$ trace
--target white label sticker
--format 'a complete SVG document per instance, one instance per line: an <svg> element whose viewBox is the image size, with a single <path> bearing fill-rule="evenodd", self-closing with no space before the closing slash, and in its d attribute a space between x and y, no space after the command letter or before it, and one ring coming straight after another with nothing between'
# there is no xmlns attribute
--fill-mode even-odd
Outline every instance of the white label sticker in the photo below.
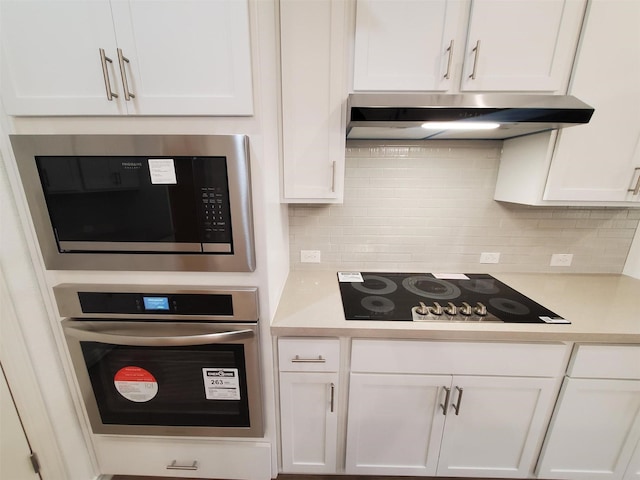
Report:
<svg viewBox="0 0 640 480"><path fill-rule="evenodd" d="M114 384L116 389L124 398L137 403L150 401L158 394L158 384L154 376L148 371L140 367L134 366L127 366L120 369L114 376Z"/></svg>
<svg viewBox="0 0 640 480"><path fill-rule="evenodd" d="M360 272L338 272L338 278L339 282L364 282L362 275Z"/></svg>
<svg viewBox="0 0 640 480"><path fill-rule="evenodd" d="M148 159L148 163L151 181L152 184L177 184L174 162L174 159Z"/></svg>
<svg viewBox="0 0 640 480"><path fill-rule="evenodd" d="M468 280L469 278L468 276L464 274L450 273L434 273L433 275L436 279L449 280L459 279L462 280Z"/></svg>
<svg viewBox="0 0 640 480"><path fill-rule="evenodd" d="M240 400L240 389L238 373L238 369L232 368L202 368L205 390L205 395L206 399L217 400Z"/></svg>

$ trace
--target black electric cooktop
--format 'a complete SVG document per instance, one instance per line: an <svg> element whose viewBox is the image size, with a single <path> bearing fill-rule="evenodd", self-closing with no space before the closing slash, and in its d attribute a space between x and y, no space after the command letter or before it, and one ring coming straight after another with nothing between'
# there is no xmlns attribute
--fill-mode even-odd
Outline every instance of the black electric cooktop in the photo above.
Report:
<svg viewBox="0 0 640 480"><path fill-rule="evenodd" d="M489 274L449 274L358 272L338 272L338 281L346 320L420 321L535 323L571 323L555 313L496 279Z"/></svg>

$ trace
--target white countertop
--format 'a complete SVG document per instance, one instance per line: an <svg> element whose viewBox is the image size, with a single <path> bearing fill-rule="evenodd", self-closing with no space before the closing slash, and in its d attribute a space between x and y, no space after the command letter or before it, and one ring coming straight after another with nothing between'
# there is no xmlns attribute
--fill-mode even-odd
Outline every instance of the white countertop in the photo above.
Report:
<svg viewBox="0 0 640 480"><path fill-rule="evenodd" d="M572 324L537 324L387 321L345 321L336 271L291 271L271 327L272 334L276 336L321 336L471 340L556 341L606 342L611 343L640 343L640 280L622 275L600 274L517 274L513 273L491 274L496 278L568 320Z"/></svg>

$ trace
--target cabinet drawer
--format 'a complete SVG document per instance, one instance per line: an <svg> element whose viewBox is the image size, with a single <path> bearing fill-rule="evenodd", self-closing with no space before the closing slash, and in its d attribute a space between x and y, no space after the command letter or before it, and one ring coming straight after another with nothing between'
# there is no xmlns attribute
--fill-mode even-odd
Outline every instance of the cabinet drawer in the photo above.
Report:
<svg viewBox="0 0 640 480"><path fill-rule="evenodd" d="M338 338L281 338L278 340L279 360L279 371L310 371L337 372L339 367L339 358L340 346Z"/></svg>
<svg viewBox="0 0 640 480"><path fill-rule="evenodd" d="M127 438L104 436L94 436L95 448L101 474L108 474L182 477L195 478L217 478L259 480L269 480L271 476L271 451L269 443L210 441L169 438L165 439L137 437ZM188 471L189 466L198 469ZM174 468L168 468L175 461ZM194 467L193 462L198 462Z"/></svg>
<svg viewBox="0 0 640 480"><path fill-rule="evenodd" d="M563 375L569 353L569 347L561 343L547 344L540 344L497 342L438 342L402 340L353 340L351 372L428 374L499 375L553 377Z"/></svg>
<svg viewBox="0 0 640 480"><path fill-rule="evenodd" d="M578 345L568 371L569 376L577 378L601 378L624 379L640 379L640 346L632 345Z"/></svg>

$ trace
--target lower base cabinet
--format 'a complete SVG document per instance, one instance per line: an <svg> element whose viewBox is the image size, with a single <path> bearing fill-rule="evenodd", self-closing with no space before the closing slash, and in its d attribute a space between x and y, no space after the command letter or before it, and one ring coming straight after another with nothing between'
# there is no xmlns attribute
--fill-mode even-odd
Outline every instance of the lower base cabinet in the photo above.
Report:
<svg viewBox="0 0 640 480"><path fill-rule="evenodd" d="M509 478L528 478L532 474L554 404L569 353L569 347L562 344L532 344L353 340L347 426L345 470L347 474Z"/></svg>
<svg viewBox="0 0 640 480"><path fill-rule="evenodd" d="M282 469L284 473L324 474L337 472L338 400L339 340L334 338L279 338L278 345Z"/></svg>
<svg viewBox="0 0 640 480"><path fill-rule="evenodd" d="M562 388L545 443L538 469L538 478L581 480L579 479L636 480L640 479L640 346L609 346L579 345Z"/></svg>
<svg viewBox="0 0 640 480"><path fill-rule="evenodd" d="M466 476L520 478L527 477L537 456L537 452L555 396L557 381L552 378L526 378L471 376L444 376L352 373L351 377L346 462L346 473L354 474Z"/></svg>

